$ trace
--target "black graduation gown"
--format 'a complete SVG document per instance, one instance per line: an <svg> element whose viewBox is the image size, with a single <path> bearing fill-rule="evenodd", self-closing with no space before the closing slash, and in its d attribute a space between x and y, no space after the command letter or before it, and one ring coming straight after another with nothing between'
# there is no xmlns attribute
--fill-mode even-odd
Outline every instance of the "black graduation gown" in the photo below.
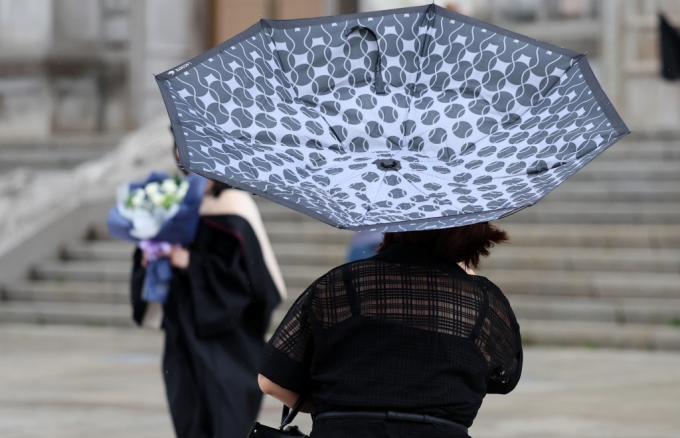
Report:
<svg viewBox="0 0 680 438"><path fill-rule="evenodd" d="M166 333L165 346L162 366L168 401L176 433L179 438L245 437L259 410L262 397L257 381L256 362L264 342L264 337L273 310L280 300L280 296L265 264L257 237L246 219L235 215L202 216L195 241L188 247L190 254L190 264L186 270L175 270L164 312L163 327ZM136 250L131 285L133 317L140 325L147 305L141 298L145 270L141 265L141 251Z"/></svg>
<svg viewBox="0 0 680 438"><path fill-rule="evenodd" d="M659 33L661 69L661 76L668 80L675 80L680 79L680 32L668 22L663 14L659 14Z"/></svg>

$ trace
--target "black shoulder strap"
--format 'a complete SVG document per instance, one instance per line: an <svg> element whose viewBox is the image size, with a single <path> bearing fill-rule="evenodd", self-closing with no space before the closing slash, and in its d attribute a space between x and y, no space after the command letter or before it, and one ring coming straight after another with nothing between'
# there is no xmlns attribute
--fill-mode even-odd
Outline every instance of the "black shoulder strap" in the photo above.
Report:
<svg viewBox="0 0 680 438"><path fill-rule="evenodd" d="M351 264L348 264L342 267L343 273L343 281L345 287L346 295L352 316L357 317L361 315L360 308L357 298L356 293L353 282L353 277L352 273Z"/></svg>
<svg viewBox="0 0 680 438"><path fill-rule="evenodd" d="M306 398L306 394L302 394L298 399L294 406L293 406L292 410L288 408L285 404L282 411L282 419L280 429L282 429L291 423L299 412Z"/></svg>

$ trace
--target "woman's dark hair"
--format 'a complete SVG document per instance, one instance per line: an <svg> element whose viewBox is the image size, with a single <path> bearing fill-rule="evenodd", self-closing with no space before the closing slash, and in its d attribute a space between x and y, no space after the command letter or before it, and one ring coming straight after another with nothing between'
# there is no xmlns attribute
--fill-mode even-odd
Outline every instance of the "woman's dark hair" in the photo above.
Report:
<svg viewBox="0 0 680 438"><path fill-rule="evenodd" d="M435 257L442 258L457 263L463 263L466 267L478 268L481 257L488 257L490 249L496 244L503 243L509 240L508 233L487 222L464 226L435 230L399 232L388 232L384 234L383 241L379 247L378 252L385 250L393 243L401 242L411 244L427 250Z"/></svg>
<svg viewBox="0 0 680 438"><path fill-rule="evenodd" d="M224 190L230 189L233 187L223 183L212 179L213 183L212 187L208 190L207 194L208 194L214 197L219 197Z"/></svg>

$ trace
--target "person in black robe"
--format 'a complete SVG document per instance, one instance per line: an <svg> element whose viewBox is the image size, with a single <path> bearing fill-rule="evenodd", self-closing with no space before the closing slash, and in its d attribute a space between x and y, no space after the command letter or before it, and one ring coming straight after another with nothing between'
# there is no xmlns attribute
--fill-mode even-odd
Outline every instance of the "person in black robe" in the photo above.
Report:
<svg viewBox="0 0 680 438"><path fill-rule="evenodd" d="M162 366L169 406L176 434L180 438L245 437L252 422L256 419L263 396L257 384L256 363L273 310L285 295L285 287L256 207L250 195L211 181L201 207L201 219L195 240L186 248L177 248L168 254L174 269L167 302L163 306L162 327L165 331L165 345ZM145 271L145 255L139 249L135 252L131 284L131 294L134 320L142 326L152 306L142 300Z"/></svg>
<svg viewBox="0 0 680 438"><path fill-rule="evenodd" d="M664 79L671 80L675 80L680 79L680 34L676 28L671 25L663 14L659 14L659 38L660 46L659 48L661 64L661 75Z"/></svg>

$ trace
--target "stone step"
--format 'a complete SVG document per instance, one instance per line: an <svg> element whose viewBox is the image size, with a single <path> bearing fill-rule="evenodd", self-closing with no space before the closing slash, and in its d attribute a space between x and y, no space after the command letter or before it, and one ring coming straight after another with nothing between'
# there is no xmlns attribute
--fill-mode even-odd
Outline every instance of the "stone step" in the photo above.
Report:
<svg viewBox="0 0 680 438"><path fill-rule="evenodd" d="M47 260L34 268L32 277L37 280L49 280L57 282L100 282L129 282L131 266L131 262L109 261L63 261ZM314 280L336 266L336 263L326 265L312 265L308 266L294 265L280 265L287 286L298 287L306 287Z"/></svg>
<svg viewBox="0 0 680 438"><path fill-rule="evenodd" d="M524 269L494 269L482 267L477 273L488 278L501 288L503 292L510 295L549 296L567 296L601 298L623 297L654 298L680 298L680 274L675 273L613 272L582 271L578 272L556 271L543 271Z"/></svg>
<svg viewBox="0 0 680 438"><path fill-rule="evenodd" d="M502 269L509 270L514 269L552 271L606 271L639 272L680 273L680 249L619 248L577 248L544 246L540 247L527 247L508 245L501 245L493 250L492 255L484 263L485 269Z"/></svg>
<svg viewBox="0 0 680 438"><path fill-rule="evenodd" d="M47 260L34 268L32 273L32 277L37 280L51 280L57 282L77 282L81 281L90 282L129 282L132 262L108 261L63 261Z"/></svg>
<svg viewBox="0 0 680 438"><path fill-rule="evenodd" d="M2 286L2 299L12 301L68 302L112 303L123 304L129 303L129 284L125 282L94 282L52 281L48 280L42 281L31 281L27 280L8 284Z"/></svg>
<svg viewBox="0 0 680 438"><path fill-rule="evenodd" d="M311 244L348 245L352 236L355 233L345 230L340 230L319 221L315 221L307 223L302 228L298 223L278 222L267 222L265 225L267 232L272 243L302 243Z"/></svg>
<svg viewBox="0 0 680 438"><path fill-rule="evenodd" d="M503 245L494 249L493 254L484 264L489 269L526 269L568 271L630 271L679 273L680 269L680 250L674 249L626 248L570 248L545 246L541 247L533 247L510 245ZM321 265L327 267L344 263L348 247L342 245L316 245L287 243L273 245L279 263L286 265Z"/></svg>
<svg viewBox="0 0 680 438"><path fill-rule="evenodd" d="M543 202L500 220L499 224L512 223L560 224L596 224L627 225L658 224L663 225L680 223L680 203L670 203L652 202L648 203L620 202L597 203L579 202Z"/></svg>
<svg viewBox="0 0 680 438"><path fill-rule="evenodd" d="M334 244L342 244L349 243L353 232L345 230L341 230L316 220L292 211L293 214L301 216L301 219L306 221L305 226L301 227L297 220L293 222L279 221L264 221L266 230L271 242L289 242L287 241L312 243L316 242ZM111 241L105 223L94 224L86 231L85 236L88 241ZM286 211L289 210L284 207L267 200L267 204Z"/></svg>
<svg viewBox="0 0 680 438"><path fill-rule="evenodd" d="M532 345L572 346L591 348L613 348L680 351L680 328L664 326L639 324L618 324L603 322L536 320L519 320L523 344L527 346Z"/></svg>
<svg viewBox="0 0 680 438"><path fill-rule="evenodd" d="M129 305L123 304L66 303L50 302L0 302L0 322L46 324L70 324L79 325L102 326L130 327L134 325L131 316L131 309Z"/></svg>
<svg viewBox="0 0 680 438"><path fill-rule="evenodd" d="M340 264L316 265L285 265L281 264L280 266L286 285L288 289L294 289L303 290L307 287L314 281ZM292 292L288 294L292 296Z"/></svg>
<svg viewBox="0 0 680 438"><path fill-rule="evenodd" d="M674 141L661 141L633 142L624 140L611 147L598 157L597 160L605 161L609 162L615 160L636 160L663 161L680 160L680 142Z"/></svg>
<svg viewBox="0 0 680 438"><path fill-rule="evenodd" d="M348 246L343 244L320 244L298 243L274 243L273 248L280 265L310 265L337 266L344 263L347 255Z"/></svg>
<svg viewBox="0 0 680 438"><path fill-rule="evenodd" d="M680 323L680 298L664 299L623 298L619 299L599 299L564 297L560 296L553 297L544 296L510 296L508 298L518 319L584 321L620 323L659 324L672 326Z"/></svg>
<svg viewBox="0 0 680 438"><path fill-rule="evenodd" d="M673 225L620 225L586 224L525 224L502 221L497 224L507 231L511 238L511 246L554 246L587 247L658 248L680 248L680 227ZM272 222L264 223L272 243L296 243L348 245L353 232L339 229L309 218L303 227L297 222ZM97 238L93 241L85 241L83 247L93 243L107 245L112 244L111 251L128 260L132 252L131 243L109 240L105 225L92 226L90 234ZM75 254L79 253L80 249L75 249ZM70 246L65 251L70 252Z"/></svg>
<svg viewBox="0 0 680 438"><path fill-rule="evenodd" d="M319 264L326 265L339 264L344 262L348 247L343 243L339 244L313 243L273 243L273 248L279 263L284 264ZM123 262L130 262L134 247L129 242L112 241L98 241L82 243L67 246L61 251L62 260L118 261Z"/></svg>
<svg viewBox="0 0 680 438"><path fill-rule="evenodd" d="M83 234L84 242L87 243L103 241L114 241L109 234L107 226L105 222L99 222L90 225ZM117 240L116 240L116 242L122 242Z"/></svg>
<svg viewBox="0 0 680 438"><path fill-rule="evenodd" d="M542 199L540 203L549 202L574 201L609 203L609 202L633 202L637 203L658 202L680 202L680 182L658 181L653 182L645 181L600 181L594 182L570 181L562 185Z"/></svg>
<svg viewBox="0 0 680 438"><path fill-rule="evenodd" d="M133 243L115 240L110 240L106 241L94 241L88 242L86 241L70 245L61 250L61 258L67 260L109 260L126 261L131 262L135 246Z"/></svg>
<svg viewBox="0 0 680 438"><path fill-rule="evenodd" d="M525 224L500 222L497 224L507 231L511 240L510 247L525 246L541 247L545 246L560 247L645 248L664 248L675 249L680 248L680 228L676 225L604 225L582 224Z"/></svg>
<svg viewBox="0 0 680 438"><path fill-rule="evenodd" d="M134 249L128 242L110 241L95 241L66 246L61 252L62 262L59 266L67 269L69 265L78 266L82 263L103 262L96 265L92 264L88 265L90 269L97 269L97 266L109 265L105 262L114 262L129 267L131 266L131 257ZM347 244L303 243L274 243L273 248L279 263L283 265L313 265L334 266L344 263L348 248ZM39 268L42 273L46 271ZM53 269L51 264L49 269Z"/></svg>
<svg viewBox="0 0 680 438"><path fill-rule="evenodd" d="M580 170L570 178L570 180L579 181L610 181L614 180L631 181L676 181L680 180L680 161L649 161L627 160L610 161L595 159Z"/></svg>

